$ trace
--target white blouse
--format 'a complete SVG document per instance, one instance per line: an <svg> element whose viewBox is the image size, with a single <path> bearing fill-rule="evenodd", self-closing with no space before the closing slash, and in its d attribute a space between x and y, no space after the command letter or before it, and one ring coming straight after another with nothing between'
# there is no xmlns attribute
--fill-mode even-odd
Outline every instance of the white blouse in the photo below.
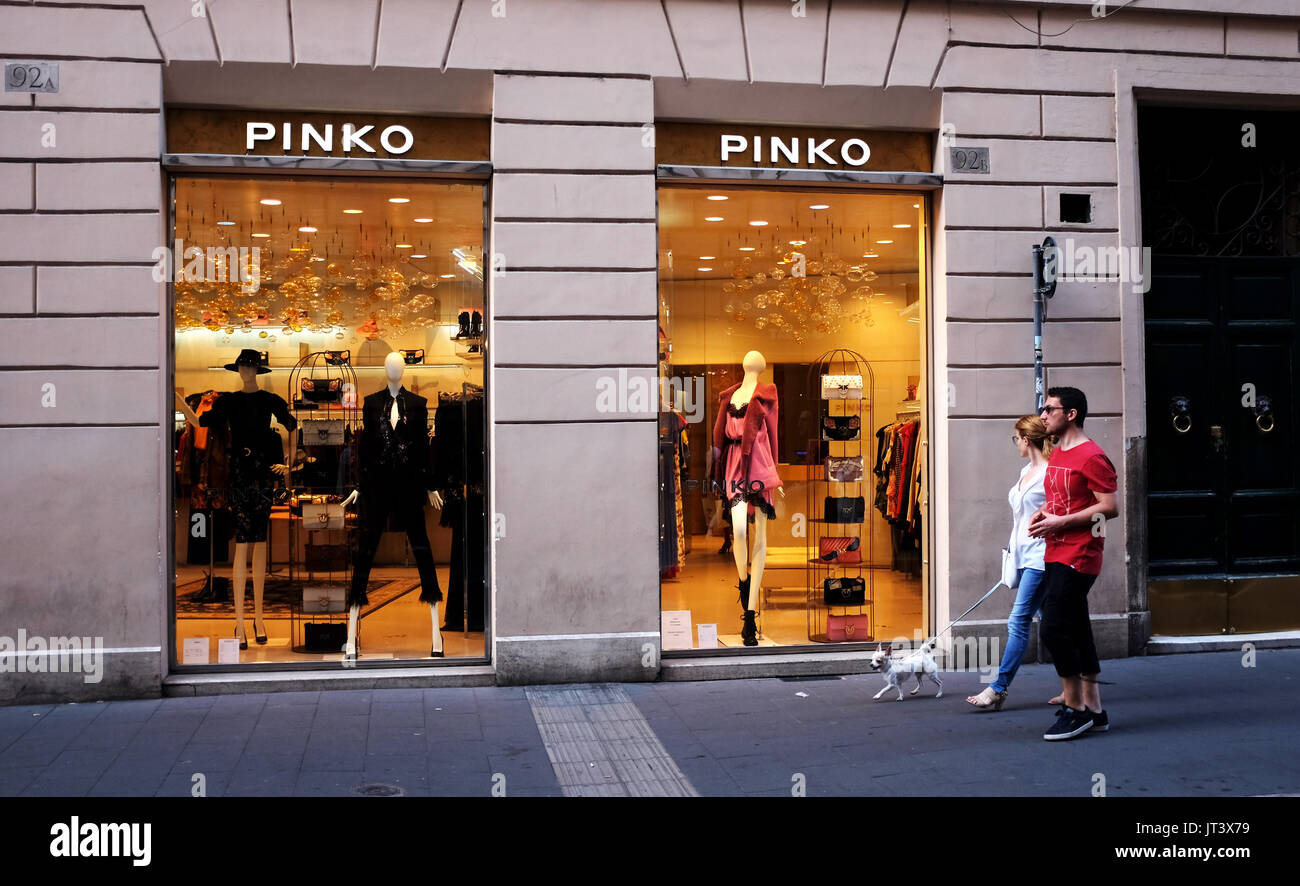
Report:
<svg viewBox="0 0 1300 886"><path fill-rule="evenodd" d="M1045 539L1029 537L1028 524L1033 514L1045 504L1044 469L1040 469L1021 489L1019 482L1009 490L1008 499L1013 519L1013 523L1009 541L1009 548L1016 568L1044 569ZM1034 466L1032 462L1023 467L1019 478L1022 482Z"/></svg>

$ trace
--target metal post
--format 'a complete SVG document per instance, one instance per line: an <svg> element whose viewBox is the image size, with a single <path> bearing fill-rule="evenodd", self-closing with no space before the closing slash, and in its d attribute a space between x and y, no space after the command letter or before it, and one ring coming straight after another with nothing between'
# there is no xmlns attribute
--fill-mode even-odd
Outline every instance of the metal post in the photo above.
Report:
<svg viewBox="0 0 1300 886"><path fill-rule="evenodd" d="M1042 331L1046 298L1050 299L1054 295L1058 273L1057 245L1051 236L1045 238L1042 244L1033 246L1034 324L1034 385L1036 405L1035 412L1040 414L1045 402L1045 396L1042 339Z"/></svg>
<svg viewBox="0 0 1300 886"><path fill-rule="evenodd" d="M1042 345L1043 305L1043 246L1035 244L1033 248L1033 283L1034 331L1033 336L1034 358L1034 375L1035 413L1040 413L1045 403L1043 356Z"/></svg>

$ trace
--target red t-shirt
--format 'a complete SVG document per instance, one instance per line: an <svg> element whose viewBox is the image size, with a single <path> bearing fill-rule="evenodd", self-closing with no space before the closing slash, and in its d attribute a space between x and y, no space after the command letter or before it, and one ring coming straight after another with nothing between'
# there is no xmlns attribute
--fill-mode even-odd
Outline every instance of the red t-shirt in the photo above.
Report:
<svg viewBox="0 0 1300 886"><path fill-rule="evenodd" d="M1097 500L1093 493L1114 493L1117 488L1115 468L1096 442L1089 440L1067 450L1058 448L1052 451L1044 479L1046 513L1056 516L1071 514L1093 506ZM1097 575L1101 569L1104 538L1093 533L1093 524L1089 523L1045 535L1046 546L1045 561L1065 564L1084 574Z"/></svg>

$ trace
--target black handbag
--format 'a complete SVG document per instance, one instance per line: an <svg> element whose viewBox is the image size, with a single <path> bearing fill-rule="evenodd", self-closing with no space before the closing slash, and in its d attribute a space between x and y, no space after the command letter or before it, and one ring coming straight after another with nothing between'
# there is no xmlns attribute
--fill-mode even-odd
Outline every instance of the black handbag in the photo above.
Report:
<svg viewBox="0 0 1300 886"><path fill-rule="evenodd" d="M341 378L301 378L302 396L304 400L320 403L321 402L341 403L343 391L343 383Z"/></svg>
<svg viewBox="0 0 1300 886"><path fill-rule="evenodd" d="M824 583L824 604L828 606L861 606L865 604L865 580L861 577L841 577L839 578L825 578Z"/></svg>
<svg viewBox="0 0 1300 886"><path fill-rule="evenodd" d="M347 622L335 622L317 623L307 622L304 626L304 650L319 652L339 652L347 641Z"/></svg>
<svg viewBox="0 0 1300 886"><path fill-rule="evenodd" d="M854 497L837 497L827 496L824 500L824 521L828 523L846 524L863 523L865 516L865 501L862 496Z"/></svg>
<svg viewBox="0 0 1300 886"><path fill-rule="evenodd" d="M849 416L824 416L822 420L822 434L824 440L843 442L859 439L861 422L859 415Z"/></svg>

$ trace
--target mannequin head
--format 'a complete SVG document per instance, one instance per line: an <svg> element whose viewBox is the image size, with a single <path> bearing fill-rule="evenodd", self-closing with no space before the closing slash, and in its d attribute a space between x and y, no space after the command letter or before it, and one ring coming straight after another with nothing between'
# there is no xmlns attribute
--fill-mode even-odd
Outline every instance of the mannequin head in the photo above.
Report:
<svg viewBox="0 0 1300 886"><path fill-rule="evenodd" d="M238 365L238 373L245 390L249 390L258 387L257 380L258 371L256 367L247 365Z"/></svg>
<svg viewBox="0 0 1300 886"><path fill-rule="evenodd" d="M386 356L384 364L387 378L391 385L400 385L405 369L405 363L403 355L399 352L393 351Z"/></svg>
<svg viewBox="0 0 1300 886"><path fill-rule="evenodd" d="M746 375L757 375L762 373L766 368L766 363L765 359L761 353L755 350L752 350L745 354L742 362L742 366Z"/></svg>

